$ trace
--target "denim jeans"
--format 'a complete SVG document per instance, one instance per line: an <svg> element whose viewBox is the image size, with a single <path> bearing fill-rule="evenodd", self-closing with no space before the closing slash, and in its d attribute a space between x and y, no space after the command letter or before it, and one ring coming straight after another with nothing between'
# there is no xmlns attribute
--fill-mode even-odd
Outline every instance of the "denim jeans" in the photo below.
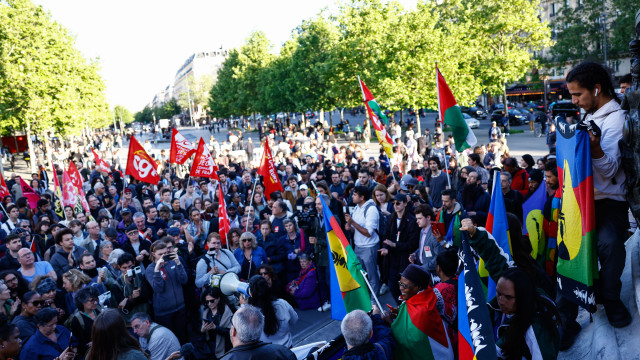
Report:
<svg viewBox="0 0 640 360"><path fill-rule="evenodd" d="M377 255L378 245L370 247L362 247L356 246L355 252L362 266L363 270L367 272L367 276L371 286L376 296L379 292L381 284L377 266Z"/></svg>

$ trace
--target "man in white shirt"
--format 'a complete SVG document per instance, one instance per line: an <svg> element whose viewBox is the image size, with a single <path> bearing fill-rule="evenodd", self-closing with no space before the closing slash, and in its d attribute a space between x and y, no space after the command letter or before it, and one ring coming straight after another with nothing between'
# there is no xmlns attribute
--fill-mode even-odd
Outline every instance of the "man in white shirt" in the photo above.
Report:
<svg viewBox="0 0 640 360"><path fill-rule="evenodd" d="M345 214L346 223L345 229L354 233L355 252L362 266L367 272L369 280L375 294L378 294L380 289L380 280L377 267L377 252L379 245L379 237L377 233L377 228L379 220L379 216L378 211L374 202L371 198L371 191L365 186L355 186L352 196L353 203L356 205L352 214Z"/></svg>
<svg viewBox="0 0 640 360"><path fill-rule="evenodd" d="M143 313L137 313L132 316L131 324L133 331L139 338L141 348L150 355L151 360L179 359L183 359L182 357L173 355L175 352L179 352L181 348L177 337L167 328L151 321L150 315Z"/></svg>

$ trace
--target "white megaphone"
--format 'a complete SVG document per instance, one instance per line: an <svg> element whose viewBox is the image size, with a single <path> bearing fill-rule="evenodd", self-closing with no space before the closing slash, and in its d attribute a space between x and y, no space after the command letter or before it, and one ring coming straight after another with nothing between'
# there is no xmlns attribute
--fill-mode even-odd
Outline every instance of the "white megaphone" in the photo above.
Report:
<svg viewBox="0 0 640 360"><path fill-rule="evenodd" d="M232 295L239 292L243 294L248 297L250 297L249 284L244 282L241 282L236 274L232 272L228 272L222 275L216 274L211 276L210 281L210 286L219 288L222 293L227 296Z"/></svg>

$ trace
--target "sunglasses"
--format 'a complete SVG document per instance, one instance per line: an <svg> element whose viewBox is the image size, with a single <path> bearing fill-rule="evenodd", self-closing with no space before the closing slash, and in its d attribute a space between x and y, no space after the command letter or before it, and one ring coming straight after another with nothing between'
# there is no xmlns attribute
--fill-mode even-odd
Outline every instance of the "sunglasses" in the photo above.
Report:
<svg viewBox="0 0 640 360"><path fill-rule="evenodd" d="M203 300L203 304L208 305L208 304L212 304L218 301L218 299L214 299L216 300Z"/></svg>
<svg viewBox="0 0 640 360"><path fill-rule="evenodd" d="M253 240L249 239L246 239L242 240L242 242L250 242Z"/></svg>
<svg viewBox="0 0 640 360"><path fill-rule="evenodd" d="M268 272L261 272L258 274L264 276L265 275L269 275Z"/></svg>
<svg viewBox="0 0 640 360"><path fill-rule="evenodd" d="M31 304L36 307L40 307L45 305L46 302L42 300L34 300L36 301L32 301Z"/></svg>

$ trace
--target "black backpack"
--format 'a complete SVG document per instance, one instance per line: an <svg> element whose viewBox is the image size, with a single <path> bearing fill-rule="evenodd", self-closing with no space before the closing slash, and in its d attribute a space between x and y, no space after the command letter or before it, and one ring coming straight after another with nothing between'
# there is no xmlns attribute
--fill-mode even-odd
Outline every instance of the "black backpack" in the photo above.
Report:
<svg viewBox="0 0 640 360"><path fill-rule="evenodd" d="M379 218L378 225L377 229L375 230L379 237L383 237L386 232L388 221L389 216L386 215L374 204L369 203L369 204L365 206L364 213L365 218L366 218L367 210L371 207L375 207L378 213Z"/></svg>

